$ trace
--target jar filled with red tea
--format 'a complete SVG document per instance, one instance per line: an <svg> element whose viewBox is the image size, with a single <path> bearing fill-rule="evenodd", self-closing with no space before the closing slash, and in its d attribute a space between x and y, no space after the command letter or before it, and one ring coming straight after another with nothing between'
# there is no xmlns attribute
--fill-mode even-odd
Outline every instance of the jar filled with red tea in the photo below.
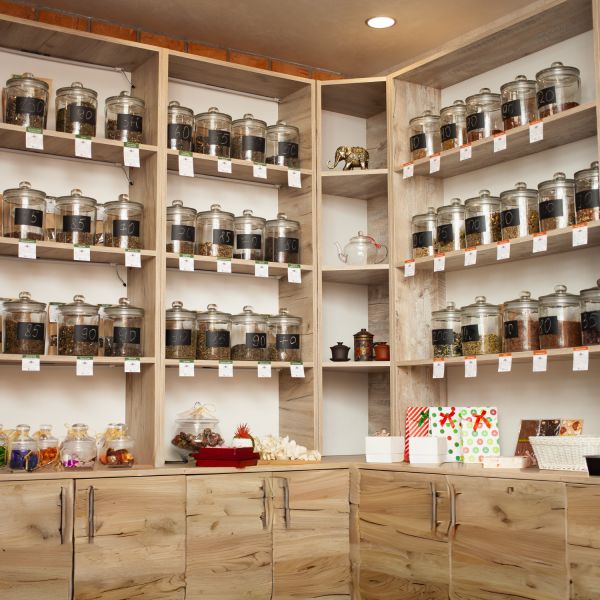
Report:
<svg viewBox="0 0 600 600"><path fill-rule="evenodd" d="M578 106L581 100L581 89L580 70L575 67L566 66L561 62L553 62L550 67L542 70L536 74L537 90L537 105L540 118L544 118Z"/></svg>
<svg viewBox="0 0 600 600"><path fill-rule="evenodd" d="M539 349L539 302L535 299L531 298L531 294L528 290L520 293L519 298L509 301L504 304L503 320L503 348L504 352L508 352L531 351Z"/></svg>
<svg viewBox="0 0 600 600"><path fill-rule="evenodd" d="M440 133L440 116L433 114L431 110L426 110L422 115L411 119L409 123L410 129L410 137L409 142L410 146L411 160L415 160L426 157L439 152L441 148Z"/></svg>
<svg viewBox="0 0 600 600"><path fill-rule="evenodd" d="M582 342L582 337L580 307L580 296L568 293L566 285L556 285L552 294L539 297L539 340L541 349L567 348L580 346Z"/></svg>
<svg viewBox="0 0 600 600"><path fill-rule="evenodd" d="M441 109L440 114L440 133L442 150L447 150L459 147L467 143L466 116L466 106L463 100L456 100L452 105Z"/></svg>
<svg viewBox="0 0 600 600"><path fill-rule="evenodd" d="M497 93L492 93L489 88L482 88L479 92L466 98L467 115L466 119L467 137L469 143L486 138L503 131L503 126L501 108L501 96Z"/></svg>
<svg viewBox="0 0 600 600"><path fill-rule="evenodd" d="M519 126L526 125L538 118L537 98L536 81L527 79L526 75L518 75L514 81L506 83L501 86L501 108L504 130L506 131Z"/></svg>

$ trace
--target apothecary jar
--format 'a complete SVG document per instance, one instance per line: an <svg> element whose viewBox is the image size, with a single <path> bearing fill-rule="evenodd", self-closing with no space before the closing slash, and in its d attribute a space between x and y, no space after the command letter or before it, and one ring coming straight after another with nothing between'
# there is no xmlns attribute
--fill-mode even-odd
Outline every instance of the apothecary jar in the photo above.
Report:
<svg viewBox="0 0 600 600"><path fill-rule="evenodd" d="M44 222L46 207L46 195L43 191L32 189L30 182L24 181L19 183L19 187L4 190L3 194L4 204L4 237L42 241L45 237L45 226Z"/></svg>
<svg viewBox="0 0 600 600"><path fill-rule="evenodd" d="M461 320L462 314L460 309L456 307L455 302L449 302L445 308L432 312L432 322L431 320L433 357L450 357L461 356L462 352L461 335Z"/></svg>
<svg viewBox="0 0 600 600"><path fill-rule="evenodd" d="M88 434L88 428L87 424L77 423L70 427L60 449L60 460L61 464L64 469L83 470L92 470L97 458L97 450L96 439Z"/></svg>
<svg viewBox="0 0 600 600"><path fill-rule="evenodd" d="M229 158L231 154L231 144L232 116L221 112L215 107L210 107L207 112L197 114L194 118L194 147L196 152L207 155L220 157Z"/></svg>
<svg viewBox="0 0 600 600"><path fill-rule="evenodd" d="M106 202L103 207L105 212L104 229L104 246L117 247L125 249L139 249L143 248L143 221L144 207L142 203L137 202L130 200L128 194L120 194L117 201Z"/></svg>
<svg viewBox="0 0 600 600"><path fill-rule="evenodd" d="M196 358L202 360L228 360L231 356L231 336L232 318L231 314L219 311L216 304L208 304L206 312L197 312L197 347Z"/></svg>
<svg viewBox="0 0 600 600"><path fill-rule="evenodd" d="M195 359L197 338L196 319L196 312L191 310L185 309L181 301L173 301L171 309L166 310L166 359Z"/></svg>
<svg viewBox="0 0 600 600"><path fill-rule="evenodd" d="M48 82L35 78L32 73L24 73L20 75L15 75L7 80L3 95L4 117L4 123L18 125L29 128L45 129L47 121L49 90Z"/></svg>
<svg viewBox="0 0 600 600"><path fill-rule="evenodd" d="M230 258L233 256L234 240L234 214L223 210L219 204L213 204L208 211L199 212L196 217L196 239L197 243L196 250L197 254L203 256L211 256L221 258Z"/></svg>
<svg viewBox="0 0 600 600"><path fill-rule="evenodd" d="M2 314L0 318L3 322L3 352L9 354L26 354L41 355L45 354L46 324L47 319L46 304L33 300L28 292L21 292L18 299L3 302Z"/></svg>
<svg viewBox="0 0 600 600"><path fill-rule="evenodd" d="M548 349L574 347L580 346L582 338L581 323L581 305L579 296L567 292L567 285L556 285L552 294L540 296L539 301L539 340L541 349Z"/></svg>
<svg viewBox="0 0 600 600"><path fill-rule="evenodd" d="M268 339L269 355L269 359L273 361L301 361L301 336L302 318L297 316L290 315L288 309L281 308L278 315L271 315L268 320L269 334Z"/></svg>
<svg viewBox="0 0 600 600"><path fill-rule="evenodd" d="M117 305L104 308L105 319L109 320L107 329L109 333L103 340L104 356L132 357L143 357L143 336L144 316L145 312L143 308L132 306L128 298L120 298Z"/></svg>
<svg viewBox="0 0 600 600"><path fill-rule="evenodd" d="M55 104L56 106L56 130L62 132L91 137L96 136L97 106L97 92L91 89L85 87L79 82L73 82L70 86L57 89Z"/></svg>
<svg viewBox="0 0 600 600"><path fill-rule="evenodd" d="M465 356L500 353L502 349L502 322L499 306L487 302L486 296L477 296L473 304L462 307L461 325L462 351Z"/></svg>
<svg viewBox="0 0 600 600"><path fill-rule="evenodd" d="M268 325L266 316L261 314L255 313L251 306L244 306L243 312L232 317L231 356L232 360L263 361L269 360L267 341Z"/></svg>
<svg viewBox="0 0 600 600"><path fill-rule="evenodd" d="M171 206L167 208L167 229L166 234L167 244L166 248L168 252L193 255L195 247L196 233L196 219L197 211L193 208L183 206L182 200L173 200Z"/></svg>
<svg viewBox="0 0 600 600"><path fill-rule="evenodd" d="M248 113L240 119L234 120L232 124L232 158L246 160L261 163L265 163L266 139L266 135L267 125L265 121L254 118L253 114Z"/></svg>
<svg viewBox="0 0 600 600"><path fill-rule="evenodd" d="M100 321L99 306L86 303L83 295L75 295L72 303L65 304L58 306L58 354L69 356L97 356L100 342L99 337L99 325Z"/></svg>
<svg viewBox="0 0 600 600"><path fill-rule="evenodd" d="M70 195L58 197L56 200L56 238L57 242L87 245L90 246L95 243L97 208L97 204L96 200L90 197L83 196L81 189L72 189Z"/></svg>
<svg viewBox="0 0 600 600"><path fill-rule="evenodd" d="M180 105L179 101L171 101L168 106L167 127L167 147L174 150L191 151L193 146L194 117L192 109Z"/></svg>
<svg viewBox="0 0 600 600"><path fill-rule="evenodd" d="M132 143L143 143L144 139L143 123L145 114L145 103L143 99L132 96L126 91L122 91L118 96L114 96L107 98L105 108L105 134L106 138Z"/></svg>

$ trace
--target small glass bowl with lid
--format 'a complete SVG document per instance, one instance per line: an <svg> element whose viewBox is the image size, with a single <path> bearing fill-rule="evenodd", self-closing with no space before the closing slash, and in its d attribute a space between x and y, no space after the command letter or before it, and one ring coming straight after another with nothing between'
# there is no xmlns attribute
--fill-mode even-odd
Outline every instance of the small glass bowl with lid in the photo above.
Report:
<svg viewBox="0 0 600 600"><path fill-rule="evenodd" d="M134 451L135 443L134 439L130 436L124 423L112 423L107 426L100 442L99 458L99 462L103 465L113 468L129 468L133 466L135 462Z"/></svg>
<svg viewBox="0 0 600 600"><path fill-rule="evenodd" d="M115 247L127 249L139 249L143 248L143 240L142 236L143 228L143 219L144 207L142 203L131 201L128 194L120 194L117 201L106 202L103 206L105 214L104 227L104 245L110 247Z"/></svg>
<svg viewBox="0 0 600 600"><path fill-rule="evenodd" d="M409 123L410 131L409 145L411 156L411 160L417 160L434 154L440 152L441 148L440 127L440 116L435 114L430 110L425 110L422 115L412 118Z"/></svg>
<svg viewBox="0 0 600 600"><path fill-rule="evenodd" d="M184 207L182 200L173 200L171 206L167 208L167 227L166 236L167 242L166 251L170 252L193 255L195 247L196 231L196 218L197 212L194 208L188 207Z"/></svg>
<svg viewBox="0 0 600 600"><path fill-rule="evenodd" d="M222 258L230 258L233 256L234 238L234 214L221 210L220 204L212 204L209 211L199 212L196 217L196 254L203 256L210 256Z"/></svg>
<svg viewBox="0 0 600 600"><path fill-rule="evenodd" d="M235 239L234 258L253 260L264 260L265 248L265 238L266 220L260 217L254 216L252 210L246 209L241 216L235 217L234 222Z"/></svg>
<svg viewBox="0 0 600 600"><path fill-rule="evenodd" d="M289 362L302 360L301 341L302 318L297 316L291 316L287 308L281 308L278 314L268 317L268 339L269 359L272 361L280 361Z"/></svg>
<svg viewBox="0 0 600 600"><path fill-rule="evenodd" d="M193 144L194 120L193 110L189 108L181 106L178 101L172 101L168 103L167 132L167 147L174 150L191 151Z"/></svg>
<svg viewBox="0 0 600 600"><path fill-rule="evenodd" d="M538 118L536 84L536 80L528 80L525 75L517 75L515 80L501 85L501 111L505 131L519 126L526 125Z"/></svg>
<svg viewBox="0 0 600 600"><path fill-rule="evenodd" d="M67 434L60 447L60 461L63 468L69 470L90 470L94 467L97 457L97 446L96 439L88 433L88 425L81 423L76 423L69 427Z"/></svg>
<svg viewBox="0 0 600 600"><path fill-rule="evenodd" d="M455 302L449 302L445 308L432 312L431 326L432 330L432 345L434 358L447 357L462 356L461 329L461 320L462 314L460 309L456 307Z"/></svg>
<svg viewBox="0 0 600 600"><path fill-rule="evenodd" d="M52 426L48 424L42 424L39 429L32 437L37 441L39 453L39 468L54 466L53 465L58 462L60 444L58 439L52 434Z"/></svg>
<svg viewBox="0 0 600 600"><path fill-rule="evenodd" d="M522 182L517 182L514 189L505 191L500 194L501 212L501 234L503 240L508 240L520 237L534 234L539 232L538 193L536 189L528 189L526 183Z"/></svg>
<svg viewBox="0 0 600 600"><path fill-rule="evenodd" d="M232 119L230 115L221 112L215 107L210 107L207 112L197 114L194 118L194 148L197 153L213 156L228 158L231 156L231 141Z"/></svg>
<svg viewBox="0 0 600 600"><path fill-rule="evenodd" d="M231 356L232 360L257 361L265 361L269 360L269 353L267 343L268 324L266 316L254 312L252 306L244 306L243 312L232 317Z"/></svg>
<svg viewBox="0 0 600 600"><path fill-rule="evenodd" d="M255 118L251 113L245 113L243 118L234 120L232 124L232 137L231 154L232 158L246 160L261 163L265 163L266 137L266 133L267 125L265 121Z"/></svg>
<svg viewBox="0 0 600 600"><path fill-rule="evenodd" d="M197 345L196 358L202 360L229 360L231 356L231 314L219 311L216 304L208 304L206 312L197 312Z"/></svg>
<svg viewBox="0 0 600 600"><path fill-rule="evenodd" d="M533 298L532 299L530 291L522 291L518 298L504 303L503 318L503 352L533 351L539 349L539 301Z"/></svg>
<svg viewBox="0 0 600 600"><path fill-rule="evenodd" d="M582 341L581 316L581 303L578 295L568 293L566 285L556 285L552 294L540 296L539 301L539 340L541 349L547 349L577 347L581 345Z"/></svg>
<svg viewBox="0 0 600 600"><path fill-rule="evenodd" d="M479 92L466 98L467 114L466 120L467 136L468 142L471 143L497 134L503 132L503 125L501 107L501 96L497 93L492 93L489 88L481 88Z"/></svg>
<svg viewBox="0 0 600 600"><path fill-rule="evenodd" d="M119 357L143 357L143 341L144 309L132 306L128 298L120 298L117 305L103 308L104 319L108 322L106 328L109 333L103 338L104 355Z"/></svg>
<svg viewBox="0 0 600 600"><path fill-rule="evenodd" d="M3 191L4 213L4 237L41 241L45 239L45 230L44 223L46 208L46 195L43 191L32 189L29 181L19 182L19 187L8 189Z"/></svg>
<svg viewBox="0 0 600 600"><path fill-rule="evenodd" d="M106 99L105 112L105 134L106 138L131 143L142 143L144 139L143 130L143 122L145 114L145 103L143 99L132 96L127 91L123 91L117 96L113 96Z"/></svg>
<svg viewBox="0 0 600 600"><path fill-rule="evenodd" d="M473 304L462 307L461 312L461 329L462 351L464 356L468 356L484 354L494 354L502 352L502 319L499 306L488 303L485 296L477 296Z"/></svg>
<svg viewBox="0 0 600 600"><path fill-rule="evenodd" d="M548 231L556 229L565 228L575 223L575 184L574 179L568 179L564 173L560 172L554 174L553 179L541 182L538 186L539 213L540 225L542 231Z"/></svg>
<svg viewBox="0 0 600 600"><path fill-rule="evenodd" d="M30 436L30 425L20 424L15 427L15 437L10 440L8 466L13 471L25 471L30 472L36 469L39 463L39 450L37 441Z"/></svg>
<svg viewBox="0 0 600 600"><path fill-rule="evenodd" d="M99 327L100 323L99 306L86 303L83 295L74 295L73 302L58 306L58 354L68 356L98 356L99 346Z"/></svg>
<svg viewBox="0 0 600 600"><path fill-rule="evenodd" d="M265 260L280 263L292 263L296 264L300 263L300 245L301 241L300 234L301 229L299 221L289 219L285 213L278 213L276 219L266 221Z"/></svg>
<svg viewBox="0 0 600 600"><path fill-rule="evenodd" d="M432 207L428 207L427 212L422 214L417 214L412 217L412 258L419 258L427 256L432 256L435 254L437 230L437 218L436 209Z"/></svg>
<svg viewBox="0 0 600 600"><path fill-rule="evenodd" d="M293 168L297 168L300 166L299 151L299 129L292 125L288 125L284 120L278 120L276 124L267 127L266 134L266 163Z"/></svg>
<svg viewBox="0 0 600 600"><path fill-rule="evenodd" d="M440 128L441 146L442 150L448 150L459 147L467 143L466 116L466 106L463 100L456 100L453 105L442 108L440 112Z"/></svg>
<svg viewBox="0 0 600 600"><path fill-rule="evenodd" d="M96 224L96 217L97 203L95 199L83 196L81 190L77 189L72 189L70 195L56 198L56 213L57 217L56 238L57 242L87 245L91 246L95 244Z"/></svg>
<svg viewBox="0 0 600 600"><path fill-rule="evenodd" d="M31 299L30 292L21 292L18 299L3 302L2 314L3 324L3 352L9 354L24 354L41 355L45 354L45 339L47 315L46 310L46 304Z"/></svg>
<svg viewBox="0 0 600 600"><path fill-rule="evenodd" d="M62 132L91 137L96 136L97 108L97 92L91 89L83 87L82 82L73 82L71 86L59 88L56 93L55 105L56 109L56 130Z"/></svg>
<svg viewBox="0 0 600 600"><path fill-rule="evenodd" d="M201 448L222 446L224 441L219 432L219 421L214 415L214 407L205 405L197 402L192 409L179 414L175 420L174 435L171 441L177 452L184 461L188 460L191 453L198 452Z"/></svg>
<svg viewBox="0 0 600 600"><path fill-rule="evenodd" d="M596 345L600 344L600 278L594 287L586 289L580 291L581 311L582 343L585 345Z"/></svg>
<svg viewBox="0 0 600 600"><path fill-rule="evenodd" d="M45 81L36 78L30 73L14 76L7 80L3 95L4 117L4 123L42 129L46 128L49 96L49 86Z"/></svg>
<svg viewBox="0 0 600 600"><path fill-rule="evenodd" d="M501 240L501 228L500 201L499 197L491 196L490 190L481 190L478 196L465 200L465 227L466 243L467 247L471 247L483 244L490 244Z"/></svg>
<svg viewBox="0 0 600 600"><path fill-rule="evenodd" d="M594 160L591 164L589 169L585 169L575 172L574 176L575 184L575 202L576 222L580 223L600 220L600 202L599 179L599 162Z"/></svg>
<svg viewBox="0 0 600 600"><path fill-rule="evenodd" d="M465 248L465 210L464 206L459 198L452 198L449 204L438 208L437 215L436 251L442 253L459 250Z"/></svg>
<svg viewBox="0 0 600 600"><path fill-rule="evenodd" d="M536 73L537 91L537 105L540 118L544 118L578 106L581 101L581 87L580 72L578 68L566 66L561 62L553 62L551 66Z"/></svg>
<svg viewBox="0 0 600 600"><path fill-rule="evenodd" d="M192 360L196 358L197 337L196 312L191 310L185 309L181 301L173 301L171 309L166 310L166 338L165 357L168 359L188 359Z"/></svg>

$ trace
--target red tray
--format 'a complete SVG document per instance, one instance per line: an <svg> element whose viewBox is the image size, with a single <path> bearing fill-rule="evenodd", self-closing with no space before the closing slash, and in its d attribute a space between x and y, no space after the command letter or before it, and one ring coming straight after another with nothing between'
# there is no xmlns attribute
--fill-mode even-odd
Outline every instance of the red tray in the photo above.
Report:
<svg viewBox="0 0 600 600"><path fill-rule="evenodd" d="M213 467L229 467L242 468L248 466L255 466L258 462L260 455L254 452L253 448L248 447L246 448L203 448L191 455L196 461L196 466Z"/></svg>
<svg viewBox="0 0 600 600"><path fill-rule="evenodd" d="M241 469L250 466L256 466L258 461L257 459L239 460L224 460L196 459L196 467L228 467Z"/></svg>

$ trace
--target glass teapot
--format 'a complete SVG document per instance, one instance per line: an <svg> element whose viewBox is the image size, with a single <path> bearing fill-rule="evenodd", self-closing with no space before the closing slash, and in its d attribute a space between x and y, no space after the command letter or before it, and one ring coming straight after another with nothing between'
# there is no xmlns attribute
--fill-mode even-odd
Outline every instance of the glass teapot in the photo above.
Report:
<svg viewBox="0 0 600 600"><path fill-rule="evenodd" d="M350 265L357 265L378 264L383 262L388 257L388 250L387 246L380 244L371 236L360 231L357 236L352 237L343 250L338 242L335 243L338 251L338 256L341 261Z"/></svg>

